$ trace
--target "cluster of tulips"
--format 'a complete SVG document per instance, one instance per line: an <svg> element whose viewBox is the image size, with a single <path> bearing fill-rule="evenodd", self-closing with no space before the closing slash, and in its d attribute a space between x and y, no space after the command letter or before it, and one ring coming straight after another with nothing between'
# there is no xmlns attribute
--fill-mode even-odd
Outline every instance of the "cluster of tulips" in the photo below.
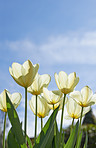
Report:
<svg viewBox="0 0 96 148"><path fill-rule="evenodd" d="M42 75L38 74L39 64L37 64L33 65L30 60L26 60L22 65L18 63L14 63L13 62L12 67L13 68L9 67L9 71L14 80L21 86L25 88L25 108L24 127L24 131L23 131L20 122L20 127L19 124L19 118L17 114L16 109L20 103L22 96L20 93L16 93L10 94L9 90L4 90L0 95L0 108L5 114L3 140L3 148L5 148L5 135L6 119L7 113L12 126L12 127L8 135L8 147L16 146L17 148L22 147L22 148L26 148L29 142L29 146L30 148L35 147L41 148L48 147L48 148L53 147L73 147L79 148L80 146L80 141L81 127L82 117L91 109L91 105L94 105L96 102L96 94L93 94L92 90L87 86L84 87L79 91L74 90L79 81L79 77L76 77L76 73L74 72L67 75L64 71L60 71L59 74L55 73L55 79L58 89L58 90L49 91L48 88L47 88L51 80L51 79L50 75L46 74ZM35 129L34 144L32 147L32 144L28 141L31 141L30 140L27 135L27 92L31 93L32 97L29 101L29 105L35 116ZM72 119L72 124L70 133L71 135L66 145L64 142L64 132L62 133L63 129L62 129L64 118L68 119ZM56 116L59 110L62 110L60 120L61 120L59 136L58 137L58 146L57 143L57 133L58 129L56 120ZM37 138L37 116L42 119L41 120L41 132ZM47 123L43 127L43 118L49 115L50 110L53 110L53 112L49 119ZM22 140L22 134L24 138L23 142L20 143L16 134L16 130L15 129L17 129L19 133L22 129L21 138ZM68 112L66 116L64 116L64 109L66 103L67 112ZM78 123L76 124L74 129L74 120L78 118ZM47 140L50 140L52 144L48 145L49 141ZM44 135L42 137L42 130ZM74 137L74 138L72 143L72 137ZM13 144L11 144L12 142L12 137L13 139ZM20 130L16 128L20 128ZM78 132L76 131L78 128ZM14 139L13 137L15 137L15 141ZM17 121L18 123L16 126ZM51 141L50 139L51 136ZM53 134L52 133L53 130ZM52 136L53 135L53 139Z"/></svg>

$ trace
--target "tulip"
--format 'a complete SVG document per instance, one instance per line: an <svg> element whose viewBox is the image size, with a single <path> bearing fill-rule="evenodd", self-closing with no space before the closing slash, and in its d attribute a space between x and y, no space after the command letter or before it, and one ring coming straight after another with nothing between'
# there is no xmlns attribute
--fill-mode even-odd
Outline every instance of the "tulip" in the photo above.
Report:
<svg viewBox="0 0 96 148"><path fill-rule="evenodd" d="M35 78L34 81L31 86L28 87L28 92L34 95L38 95L42 93L43 91L43 87L48 87L49 83L50 83L51 79L50 75L46 74L40 75L37 73Z"/></svg>
<svg viewBox="0 0 96 148"><path fill-rule="evenodd" d="M77 85L79 81L79 77L76 77L76 73L74 72L68 75L63 71L60 71L58 75L56 74L58 73L55 73L54 77L55 75L55 80L58 87L61 92L64 93L64 96L62 110L61 118L60 133L60 143L61 143L62 129L63 119L64 107L66 94L67 94L73 91L75 86Z"/></svg>
<svg viewBox="0 0 96 148"><path fill-rule="evenodd" d="M50 109L47 103L47 102L43 96L37 96L37 103L38 101L37 107L38 105L37 110L37 115L40 119L42 117L43 118L47 116L48 116ZM29 102L30 107L34 114L35 116L36 114L36 102L35 104L36 101L35 96L32 96L31 100Z"/></svg>
<svg viewBox="0 0 96 148"><path fill-rule="evenodd" d="M54 103L54 105L58 103L62 98L63 95L61 91L59 90L50 91L46 88L43 88L43 92L44 96L48 103L48 104L53 105Z"/></svg>
<svg viewBox="0 0 96 148"><path fill-rule="evenodd" d="M68 115L64 117L67 119L74 119L72 118L76 119L80 118L81 114L82 107L79 105L70 97L67 102L66 108L67 108ZM88 111L89 113L90 108L91 107L88 107L84 108L83 113L83 117Z"/></svg>
<svg viewBox="0 0 96 148"><path fill-rule="evenodd" d="M88 111L92 108L88 107L84 108L82 113L82 107L79 105L70 97L68 101L67 102L67 107L66 105L67 109L68 115L64 117L67 119L73 119L72 121L71 132L72 132L73 125L74 123L74 119L82 118L81 117L81 112L83 117L87 112L90 112Z"/></svg>
<svg viewBox="0 0 96 148"><path fill-rule="evenodd" d="M68 75L64 72L63 71L59 72L58 76L56 72L55 75L55 80L57 85L59 89L59 91L60 89L62 93L67 94L73 91L75 86L77 85L79 81L79 77L76 77L76 73L74 72Z"/></svg>
<svg viewBox="0 0 96 148"><path fill-rule="evenodd" d="M10 92L6 90L4 90L0 95L0 108L3 112L7 112L6 98L6 93L7 93L11 101L15 108L17 108L20 103L21 99L21 97L22 97L20 93L16 93L10 94Z"/></svg>
<svg viewBox="0 0 96 148"><path fill-rule="evenodd" d="M28 60L24 62L23 65L22 65L18 63L14 63L13 62L12 67L13 68L9 67L9 71L14 80L21 86L25 88L25 121L24 125L25 137L25 143L26 141L26 133L27 129L26 131L27 123L27 89L33 82L36 74L39 68L39 65L37 64L33 65L30 60Z"/></svg>
<svg viewBox="0 0 96 148"><path fill-rule="evenodd" d="M6 94L7 92L8 96L15 108L17 108L20 103L21 99L21 97L22 97L20 93L16 93L10 94L10 92L6 90L4 90L0 95L0 107L1 111L5 112L4 126L3 135L3 148L5 148L5 133L6 123L7 111L6 98Z"/></svg>
<svg viewBox="0 0 96 148"><path fill-rule="evenodd" d="M86 86L82 88L80 93L80 91L75 91L71 92L69 96L73 98L71 99L73 99L82 107L87 107L92 105L96 102L96 98L94 94L93 96L93 93L91 89L87 86Z"/></svg>
<svg viewBox="0 0 96 148"><path fill-rule="evenodd" d="M12 67L13 68L9 67L9 71L14 80L21 86L25 88L28 88L33 82L35 76L39 68L39 65L37 64L33 65L30 60L28 60L24 62L23 65L22 65L18 63L14 63L13 62Z"/></svg>
<svg viewBox="0 0 96 148"><path fill-rule="evenodd" d="M37 96L37 103L38 101L37 106L37 115L40 119L41 117L41 128L42 130L43 123L42 122L42 118L46 117L47 116L48 116L50 109L47 103L47 102L43 96ZM36 100L35 96L32 96L31 100L29 102L30 107L34 114L35 116L36 114Z"/></svg>

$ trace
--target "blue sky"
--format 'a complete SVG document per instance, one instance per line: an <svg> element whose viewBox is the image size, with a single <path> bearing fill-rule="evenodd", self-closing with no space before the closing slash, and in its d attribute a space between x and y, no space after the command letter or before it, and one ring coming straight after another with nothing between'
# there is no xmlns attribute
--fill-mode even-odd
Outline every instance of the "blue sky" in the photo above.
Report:
<svg viewBox="0 0 96 148"><path fill-rule="evenodd" d="M22 0L18 0L14 1L10 0L11 1L0 1L0 85L0 89L1 93L6 87L11 93L18 92L22 93L22 101L20 107L18 107L18 112L20 116L21 120L23 120L24 108L24 91L22 87L18 86L12 78L9 73L9 66L11 66L13 62L17 62L21 64L29 58L33 64L38 63L40 64L39 73L42 74L47 73L51 75L52 79L48 89L57 89L54 78L54 73L62 70L69 74L70 73L75 71L78 77L80 77L80 81L76 88L77 90L81 90L81 88L87 85L96 93L96 7L95 9L96 4L96 0L83 0L79 1L75 0L59 0L61 1L53 0L45 0L47 1L42 0L38 1L28 0L29 1ZM29 107L28 108L28 124L29 128L33 125L34 127L34 117ZM34 130L32 134L29 129L27 133L31 136L35 135L34 134ZM38 132L40 131L40 127L38 127ZM30 100L31 95L28 95ZM29 123L29 117L31 120ZM40 122L39 118L37 122Z"/></svg>

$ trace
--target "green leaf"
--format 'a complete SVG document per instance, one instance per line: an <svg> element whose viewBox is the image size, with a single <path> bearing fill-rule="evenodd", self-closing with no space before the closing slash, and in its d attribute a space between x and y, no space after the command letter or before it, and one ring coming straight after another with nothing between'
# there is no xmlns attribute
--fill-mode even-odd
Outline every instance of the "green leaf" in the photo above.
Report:
<svg viewBox="0 0 96 148"><path fill-rule="evenodd" d="M36 144L34 148L50 148L52 145L51 146L54 135L54 122L56 118L56 116L58 112L59 107L56 109L55 109L51 116L49 118L47 122L43 128L36 141L37 144Z"/></svg>
<svg viewBox="0 0 96 148"><path fill-rule="evenodd" d="M77 148L80 148L81 141L82 139L83 132L82 130L79 136L78 141Z"/></svg>
<svg viewBox="0 0 96 148"><path fill-rule="evenodd" d="M18 115L15 109L8 96L6 92L6 98L7 106L8 116L12 126L12 130L14 134L16 139L18 142L19 146L24 144L25 140L22 129Z"/></svg>
<svg viewBox="0 0 96 148"><path fill-rule="evenodd" d="M33 148L32 143L29 137L26 135L26 137L28 144L29 148Z"/></svg>
<svg viewBox="0 0 96 148"><path fill-rule="evenodd" d="M59 138L60 132L59 134L57 123L55 119L54 127L55 125L53 132L53 140L51 145L53 146L49 146L53 148L58 148L59 146ZM55 131L55 137L54 134L54 129ZM56 146L55 143L55 138L56 140ZM51 136L50 137L51 139Z"/></svg>
<svg viewBox="0 0 96 148"><path fill-rule="evenodd" d="M59 139L60 134L58 130L57 121L56 123L56 147L58 148L59 144L59 141L60 137Z"/></svg>
<svg viewBox="0 0 96 148"><path fill-rule="evenodd" d="M65 146L64 137L65 135L63 130L62 141L62 146L64 147Z"/></svg>
<svg viewBox="0 0 96 148"><path fill-rule="evenodd" d="M24 144L19 147L21 148L27 148L27 146L24 142Z"/></svg>
<svg viewBox="0 0 96 148"><path fill-rule="evenodd" d="M74 147L77 137L79 124L79 121L78 121L75 126L73 130L73 132L71 132L71 134L65 146L63 147L66 148L74 148Z"/></svg>
<svg viewBox="0 0 96 148"><path fill-rule="evenodd" d="M8 147L9 148L13 148L14 145L14 148L20 148L17 142L14 134L12 130L12 127L9 131L7 139Z"/></svg>
<svg viewBox="0 0 96 148"><path fill-rule="evenodd" d="M84 148L87 148L88 141L88 137L87 130L86 131L86 137L85 141Z"/></svg>

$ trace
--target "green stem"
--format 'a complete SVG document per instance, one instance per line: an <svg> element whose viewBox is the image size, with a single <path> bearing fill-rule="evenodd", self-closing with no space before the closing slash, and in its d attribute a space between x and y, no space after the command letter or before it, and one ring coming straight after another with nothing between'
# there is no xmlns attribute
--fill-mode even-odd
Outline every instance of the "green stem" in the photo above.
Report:
<svg viewBox="0 0 96 148"><path fill-rule="evenodd" d="M64 139L63 141L64 137L64 132L63 130L62 142L62 147L64 144Z"/></svg>
<svg viewBox="0 0 96 148"><path fill-rule="evenodd" d="M81 127L81 123L83 114L83 108L85 107L82 107L80 119L80 122L78 131L77 142L76 147L78 148L79 136Z"/></svg>
<svg viewBox="0 0 96 148"><path fill-rule="evenodd" d="M56 120L55 118L54 127L54 148L56 148ZM55 110L54 107L54 103L53 106L53 112Z"/></svg>
<svg viewBox="0 0 96 148"><path fill-rule="evenodd" d="M37 94L36 97L36 104L35 117L35 136L34 141L35 139L35 143L36 145L36 141L37 131Z"/></svg>
<svg viewBox="0 0 96 148"><path fill-rule="evenodd" d="M27 88L25 86L25 122L24 126L25 136L25 141L26 143L26 139L27 127Z"/></svg>
<svg viewBox="0 0 96 148"><path fill-rule="evenodd" d="M60 131L60 135L59 146L60 148L62 137L62 130L63 118L64 110L64 106L65 102L66 94L64 94L63 103L62 109L61 120Z"/></svg>
<svg viewBox="0 0 96 148"><path fill-rule="evenodd" d="M43 127L43 120L41 116L41 131Z"/></svg>
<svg viewBox="0 0 96 148"><path fill-rule="evenodd" d="M83 113L83 107L82 107L80 120L80 125L79 125L81 129L81 124Z"/></svg>
<svg viewBox="0 0 96 148"><path fill-rule="evenodd" d="M70 134L72 132L74 121L74 117L72 120L71 130Z"/></svg>
<svg viewBox="0 0 96 148"><path fill-rule="evenodd" d="M7 112L5 112L4 124L3 135L3 148L5 148L5 135L6 123Z"/></svg>

